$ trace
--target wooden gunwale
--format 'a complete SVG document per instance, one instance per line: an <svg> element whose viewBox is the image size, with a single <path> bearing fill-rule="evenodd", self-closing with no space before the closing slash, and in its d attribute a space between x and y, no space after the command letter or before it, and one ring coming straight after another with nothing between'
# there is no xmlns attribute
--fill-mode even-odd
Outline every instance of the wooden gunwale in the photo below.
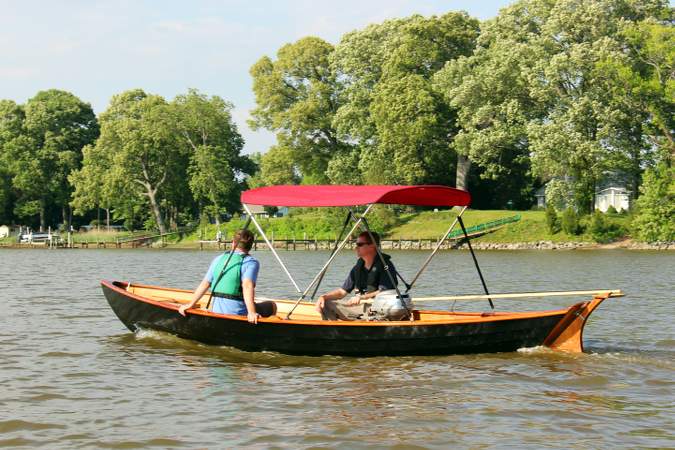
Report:
<svg viewBox="0 0 675 450"><path fill-rule="evenodd" d="M402 327L417 327L471 323L484 323L546 317L564 314L573 307L532 312L499 312L486 314L477 312L456 312L428 310L420 310L419 314L430 315L445 315L452 316L451 320L441 320L427 321L423 320L409 321L374 321L370 322L364 321L325 321L320 319L310 320L297 319L285 320L278 317L260 318L259 322L272 324L295 325L308 325L336 327L361 327L365 326L372 327L390 327L394 325ZM125 296L166 309L177 311L181 302L168 303L167 300L159 301L136 294L107 280L100 282L111 289L119 292ZM191 314L245 322L247 318L243 316L214 313L203 309L192 309L187 311L187 314ZM137 288L188 294L192 292L188 290L139 284L132 284L131 288ZM280 303L295 303L290 300L274 300ZM311 303L304 302L300 305L313 306Z"/></svg>

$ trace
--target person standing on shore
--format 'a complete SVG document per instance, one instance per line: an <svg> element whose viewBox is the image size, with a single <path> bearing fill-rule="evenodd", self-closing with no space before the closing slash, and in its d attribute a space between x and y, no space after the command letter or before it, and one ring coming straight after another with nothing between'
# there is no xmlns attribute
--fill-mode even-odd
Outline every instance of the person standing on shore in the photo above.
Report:
<svg viewBox="0 0 675 450"><path fill-rule="evenodd" d="M255 288L260 265L256 259L249 254L254 241L254 236L251 231L243 229L238 231L234 235L230 252L226 252L213 259L203 280L197 287L189 303L181 306L178 312L184 316L186 311L194 307L208 289L212 287L212 301L211 310L217 313L247 316L249 322L256 324L260 316L267 317L276 314L276 303L269 301L255 303Z"/></svg>

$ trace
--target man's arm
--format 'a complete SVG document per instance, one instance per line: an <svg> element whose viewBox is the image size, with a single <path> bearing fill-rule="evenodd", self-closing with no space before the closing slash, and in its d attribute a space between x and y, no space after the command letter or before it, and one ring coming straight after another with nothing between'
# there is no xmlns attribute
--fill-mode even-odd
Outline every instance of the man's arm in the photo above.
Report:
<svg viewBox="0 0 675 450"><path fill-rule="evenodd" d="M376 290L368 293L362 294L357 294L348 301L345 303L350 306L357 305L361 303L361 301L374 298L376 295L380 293L380 290Z"/></svg>
<svg viewBox="0 0 675 450"><path fill-rule="evenodd" d="M255 306L254 297L255 299L255 284L252 279L247 278L242 281L242 289L244 300L247 310L247 320L252 323L256 324L259 316L256 311Z"/></svg>
<svg viewBox="0 0 675 450"><path fill-rule="evenodd" d="M210 286L210 282L205 278L197 287L189 303L180 306L179 311L178 311L181 315L186 316L185 311L194 307L197 302L199 301Z"/></svg>
<svg viewBox="0 0 675 450"><path fill-rule="evenodd" d="M348 293L345 289L339 288L322 295L318 298L316 303L315 308L318 312L321 312L325 304L325 301L330 300L338 300L344 298Z"/></svg>

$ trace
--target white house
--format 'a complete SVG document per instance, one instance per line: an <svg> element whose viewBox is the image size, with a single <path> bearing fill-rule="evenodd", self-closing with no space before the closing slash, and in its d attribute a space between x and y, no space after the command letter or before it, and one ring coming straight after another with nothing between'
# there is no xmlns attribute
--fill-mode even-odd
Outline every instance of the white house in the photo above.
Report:
<svg viewBox="0 0 675 450"><path fill-rule="evenodd" d="M536 207L542 209L546 207L546 200L545 193L546 187L545 185L536 190L534 195L536 199Z"/></svg>
<svg viewBox="0 0 675 450"><path fill-rule="evenodd" d="M269 217L269 215L262 205L248 205L248 207L252 215L253 215L260 218L265 218ZM246 213L242 213L242 218L246 217Z"/></svg>
<svg viewBox="0 0 675 450"><path fill-rule="evenodd" d="M1 226L0 227L0 238L4 238L9 236L10 234L10 230L8 226L4 225L3 225Z"/></svg>
<svg viewBox="0 0 675 450"><path fill-rule="evenodd" d="M608 187L595 193L595 199L594 208L604 213L611 205L618 211L630 209L630 193L623 187L611 186L613 187Z"/></svg>
<svg viewBox="0 0 675 450"><path fill-rule="evenodd" d="M265 210L264 206L258 205L248 205L249 209L254 216L261 218L268 218L270 217L269 213ZM288 214L288 207L279 207L274 217L282 217ZM242 217L246 216L245 212Z"/></svg>

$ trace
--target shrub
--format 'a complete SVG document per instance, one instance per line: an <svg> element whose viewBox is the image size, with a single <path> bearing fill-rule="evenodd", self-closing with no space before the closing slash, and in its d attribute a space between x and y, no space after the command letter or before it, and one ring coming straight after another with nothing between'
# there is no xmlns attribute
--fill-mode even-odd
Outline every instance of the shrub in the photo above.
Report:
<svg viewBox="0 0 675 450"><path fill-rule="evenodd" d="M664 162L654 169L649 169L644 173L642 186L640 188L641 195L636 203L637 209L632 225L635 230L636 237L641 241L652 242L663 241L667 242L675 240L675 222L673 218L675 214L675 167L668 167Z"/></svg>
<svg viewBox="0 0 675 450"><path fill-rule="evenodd" d="M589 231L592 237L596 242L603 243L610 242L625 235L626 231L622 226L607 219L604 214L596 210L592 215L590 220Z"/></svg>
<svg viewBox="0 0 675 450"><path fill-rule="evenodd" d="M579 219L576 212L573 208L569 207L564 210L562 215L561 224L562 230L566 233L570 235L577 235L581 233L581 228L579 223Z"/></svg>
<svg viewBox="0 0 675 450"><path fill-rule="evenodd" d="M373 212L369 219L369 224L372 229L377 231L384 236L393 228L399 224L398 216L392 207L387 205L375 205Z"/></svg>
<svg viewBox="0 0 675 450"><path fill-rule="evenodd" d="M618 211L613 207L615 206L610 205L607 209L605 213L606 214L610 215L614 215L618 214Z"/></svg>
<svg viewBox="0 0 675 450"><path fill-rule="evenodd" d="M556 211L554 207L549 204L546 209L545 218L546 216L546 221L549 233L554 234L558 233L561 229L560 221L557 215Z"/></svg>

